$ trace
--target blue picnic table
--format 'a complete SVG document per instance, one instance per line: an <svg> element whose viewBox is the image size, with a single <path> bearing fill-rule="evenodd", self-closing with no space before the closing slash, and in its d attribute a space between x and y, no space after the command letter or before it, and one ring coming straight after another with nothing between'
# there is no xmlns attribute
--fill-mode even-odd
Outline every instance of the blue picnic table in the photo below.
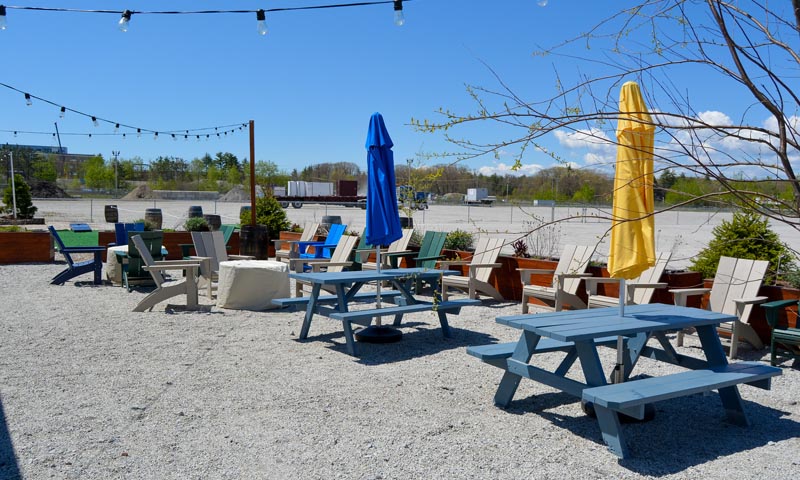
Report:
<svg viewBox="0 0 800 480"><path fill-rule="evenodd" d="M399 326L405 314L424 311L435 311L439 319L443 335L449 338L450 332L446 314L459 314L461 307L480 304L479 300L463 299L441 301L440 293L441 289L440 278L444 275L458 274L454 271L419 268L406 268L375 271L361 271L290 273L291 278L311 284L312 289L309 297L275 299L271 302L276 305L302 308L305 307L305 315L299 338L307 339L314 315L318 314L342 322L348 353L356 357L357 351L352 324L369 326L375 317L394 317L393 325ZM391 285L391 289L382 289L381 302L392 303L378 308L370 308L351 311L350 306L355 303L374 303L377 299L376 292L361 292L362 287L372 282L385 282ZM433 283L434 293L434 301L424 301L417 298L411 291L411 286L417 279ZM322 295L324 286L334 290L334 295Z"/></svg>
<svg viewBox="0 0 800 480"><path fill-rule="evenodd" d="M629 454L624 440L618 415L623 414L639 419L643 419L645 404L717 389L729 422L739 425L748 425L737 385L742 383L768 389L771 377L781 374L780 369L753 362L728 363L716 329L719 323L736 321L736 316L699 309L661 304L626 306L623 317L617 307L498 317L499 323L522 331L518 342L469 347L467 353L505 371L494 398L496 405L504 409L509 405L523 377L548 385L593 404L603 438L613 453L622 458ZM607 381L598 352L600 346L616 347L619 335L625 339L622 370L624 383L611 384ZM705 359L679 354L671 345L667 337L668 332L692 327L697 329ZM682 366L689 370L670 375L630 380L630 375L641 356ZM537 354L556 351L567 353L553 372L536 364ZM586 379L582 382L566 377L567 373L577 360ZM646 345L651 338L656 338L660 348Z"/></svg>

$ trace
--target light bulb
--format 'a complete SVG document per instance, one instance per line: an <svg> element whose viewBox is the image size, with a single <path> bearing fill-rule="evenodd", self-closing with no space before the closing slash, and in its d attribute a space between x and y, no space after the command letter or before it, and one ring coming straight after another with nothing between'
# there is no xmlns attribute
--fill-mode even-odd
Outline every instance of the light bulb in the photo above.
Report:
<svg viewBox="0 0 800 480"><path fill-rule="evenodd" d="M172 139L173 141L177 141L177 136L176 138L175 134L171 134Z"/></svg>
<svg viewBox="0 0 800 480"><path fill-rule="evenodd" d="M7 27L6 11L6 7L4 5L0 5L0 30L5 30Z"/></svg>
<svg viewBox="0 0 800 480"><path fill-rule="evenodd" d="M263 9L259 9L256 13L257 13L257 30L260 35L266 35L268 32L268 28L265 19L265 12Z"/></svg>
<svg viewBox="0 0 800 480"><path fill-rule="evenodd" d="M115 124L114 133L118 133L119 131L119 127L120 127L119 123L117 123Z"/></svg>
<svg viewBox="0 0 800 480"><path fill-rule="evenodd" d="M137 138L140 138L141 136L141 128L137 128Z"/></svg>
<svg viewBox="0 0 800 480"><path fill-rule="evenodd" d="M99 124L96 117L92 116L91 118L94 126L97 127L99 126Z"/></svg>
<svg viewBox="0 0 800 480"><path fill-rule="evenodd" d="M14 130L13 136L14 134L14 138L17 138L17 133L19 132L15 131Z"/></svg>
<svg viewBox="0 0 800 480"><path fill-rule="evenodd" d="M126 133L123 133L122 136L122 140L125 140L126 138Z"/></svg>
<svg viewBox="0 0 800 480"><path fill-rule="evenodd" d="M32 99L30 94L29 93L25 93L24 96L26 103L27 106L31 106L32 104Z"/></svg>
<svg viewBox="0 0 800 480"><path fill-rule="evenodd" d="M158 140L158 132L154 132L154 140Z"/></svg>
<svg viewBox="0 0 800 480"><path fill-rule="evenodd" d="M60 107L60 111L59 118L64 118L66 110L64 106Z"/></svg>
<svg viewBox="0 0 800 480"><path fill-rule="evenodd" d="M133 13L129 10L125 10L122 15L118 23L119 30L123 32L127 32L129 28L129 24L131 17Z"/></svg>
<svg viewBox="0 0 800 480"><path fill-rule="evenodd" d="M402 0L394 0L394 23L396 26L400 26L404 25L405 21L402 4Z"/></svg>
<svg viewBox="0 0 800 480"><path fill-rule="evenodd" d="M548 0L538 0L537 2L538 6L543 7L547 6L548 2Z"/></svg>

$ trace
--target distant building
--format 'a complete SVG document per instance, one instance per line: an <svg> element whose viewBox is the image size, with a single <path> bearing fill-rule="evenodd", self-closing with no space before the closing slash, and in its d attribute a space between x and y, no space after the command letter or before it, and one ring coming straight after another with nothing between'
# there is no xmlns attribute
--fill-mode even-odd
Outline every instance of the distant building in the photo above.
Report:
<svg viewBox="0 0 800 480"><path fill-rule="evenodd" d="M89 159L96 156L95 154L70 154L67 147L32 145L10 144L7 143L2 146L7 149L27 151L32 151L46 158L52 158L55 162L55 167L59 178L73 178L79 175L81 165Z"/></svg>

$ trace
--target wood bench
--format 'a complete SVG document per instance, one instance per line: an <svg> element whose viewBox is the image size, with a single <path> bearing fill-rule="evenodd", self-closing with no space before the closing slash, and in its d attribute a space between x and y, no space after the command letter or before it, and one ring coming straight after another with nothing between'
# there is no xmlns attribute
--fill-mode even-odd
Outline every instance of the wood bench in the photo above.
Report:
<svg viewBox="0 0 800 480"><path fill-rule="evenodd" d="M655 402L745 384L769 390L772 377L780 375L782 371L778 368L753 362L740 362L710 369L691 370L674 374L583 389L582 399L594 404L604 439L612 452L623 459L627 452L627 447L622 439L617 412L639 419L644 418L644 405ZM748 423L738 393L735 388L728 391L721 390L720 394L729 419L732 423L746 426Z"/></svg>
<svg viewBox="0 0 800 480"><path fill-rule="evenodd" d="M508 343L491 344L476 346L471 346L467 348L467 353L472 356L488 364L504 369L506 368L506 364L505 360L511 357L517 345L517 342L506 342ZM549 338L541 338L537 344L534 353L547 353L559 351L567 351L574 347L574 343L560 341ZM615 346L617 341L617 336L609 336L595 339L595 345Z"/></svg>
<svg viewBox="0 0 800 480"><path fill-rule="evenodd" d="M289 307L289 309L296 310L307 305L311 297L296 297L292 298L287 298L273 299L271 303L284 307ZM376 299L376 292L359 292L352 297L348 302L374 302ZM402 292L394 290L384 291L381 294L381 300L391 303L395 303L398 297L402 295ZM317 304L329 304L338 302L338 297L335 295L326 295L318 297Z"/></svg>
<svg viewBox="0 0 800 480"><path fill-rule="evenodd" d="M409 305L398 305L389 307L361 310L346 312L335 312L330 314L330 317L342 321L346 324L346 329L353 323L360 325L369 326L374 318L380 316L395 316L393 326L400 326L403 314L427 311L434 311L438 314L444 337L450 337L450 330L446 318L447 313L459 314L462 307L467 306L481 305L480 300L466 299L457 299L459 300L443 301L435 304L430 302L422 302Z"/></svg>

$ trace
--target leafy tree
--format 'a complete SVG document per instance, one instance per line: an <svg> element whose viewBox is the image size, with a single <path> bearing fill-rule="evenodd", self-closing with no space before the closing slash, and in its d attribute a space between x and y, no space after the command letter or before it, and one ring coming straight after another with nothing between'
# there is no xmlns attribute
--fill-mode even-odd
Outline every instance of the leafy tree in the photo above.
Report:
<svg viewBox="0 0 800 480"><path fill-rule="evenodd" d="M106 166L102 156L93 156L84 163L85 174L84 172L85 185L90 188L111 188L113 185L113 169Z"/></svg>
<svg viewBox="0 0 800 480"><path fill-rule="evenodd" d="M37 180L51 182L55 182L57 179L57 175L54 158L51 154L50 156L37 158L32 164L31 178Z"/></svg>
<svg viewBox="0 0 800 480"><path fill-rule="evenodd" d="M589 185L584 184L578 191L573 194L572 200L577 202L584 203L590 203L594 201L595 193L594 189Z"/></svg>
<svg viewBox="0 0 800 480"><path fill-rule="evenodd" d="M230 168L234 168L238 169L241 168L238 159L234 154L226 152L218 152L214 160L214 165L221 171L225 171Z"/></svg>
<svg viewBox="0 0 800 480"><path fill-rule="evenodd" d="M14 174L14 195L12 192L11 183L5 190L3 196L3 203L7 206L2 210L13 215L14 203L16 201L17 218L26 219L32 218L38 209L33 205L31 192L29 186L20 174Z"/></svg>
<svg viewBox="0 0 800 480"><path fill-rule="evenodd" d="M285 211L274 197L268 194L256 200L256 224L267 226L269 233L277 238L277 232L288 230L291 224ZM251 224L251 215L249 211L241 212L240 221L241 225L247 225Z"/></svg>
<svg viewBox="0 0 800 480"><path fill-rule="evenodd" d="M766 260L770 262L768 278L774 278L777 272L793 269L794 260L788 249L780 240L777 234L769 228L768 219L750 210L750 212L735 212L731 221L724 221L713 229L714 237L706 248L699 253L691 267L695 271L701 272L706 279L714 276L721 256L759 260Z"/></svg>

